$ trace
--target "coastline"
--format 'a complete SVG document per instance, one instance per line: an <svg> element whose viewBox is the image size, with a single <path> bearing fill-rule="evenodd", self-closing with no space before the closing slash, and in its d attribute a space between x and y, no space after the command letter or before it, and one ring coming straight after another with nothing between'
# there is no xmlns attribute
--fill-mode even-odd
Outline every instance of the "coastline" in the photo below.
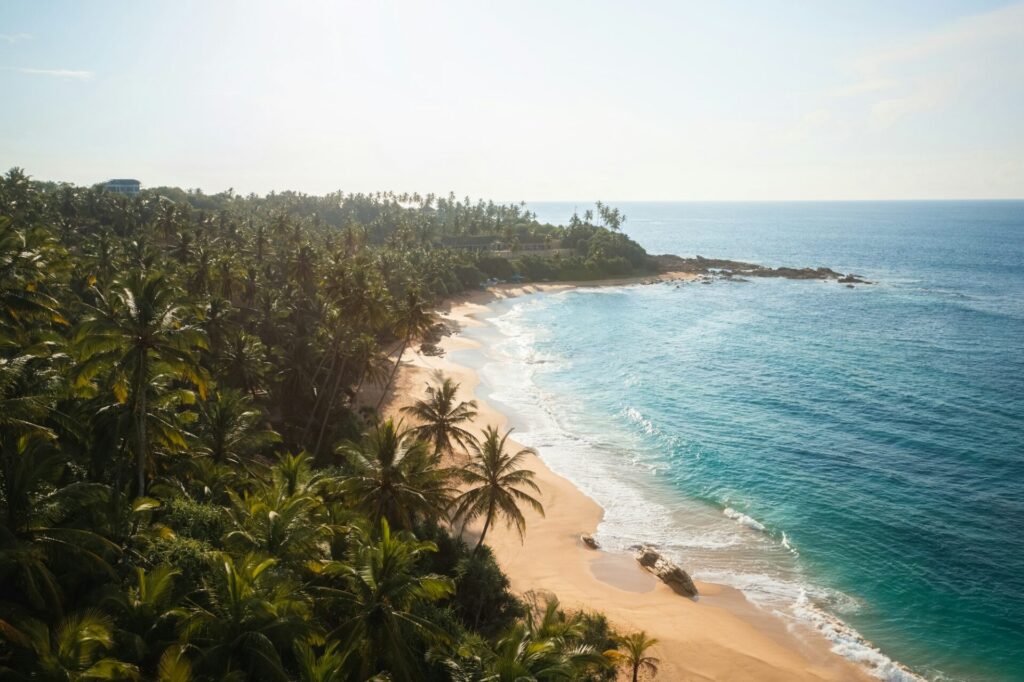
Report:
<svg viewBox="0 0 1024 682"><path fill-rule="evenodd" d="M554 473L544 462L542 453L525 461L541 489L546 514L543 518L528 509L525 541L499 523L488 535L488 542L516 593L551 592L567 607L603 612L618 629L626 631L644 630L659 641L654 655L661 659L660 679L727 680L875 680L865 669L831 651L831 641L809 629L793 630L785 620L749 602L741 591L728 586L698 581L699 600L684 599L640 567L630 555L587 549L579 539L581 534L594 534L604 515L603 509L568 480ZM458 334L441 339L442 356L427 356L413 348L407 351L384 411L397 416L400 408L422 396L433 372L440 371L460 384L460 400L477 399L479 414L470 430L478 431L490 423L508 429L508 418L475 394L479 381L476 371L451 361L450 352L478 347L477 343ZM440 312L445 321L460 328L486 325L477 317L488 312L491 302L530 293L557 291L582 286L604 286L699 278L691 273L668 273L656 276L609 281L506 286L475 292L454 300ZM467 540L480 531L472 526L467 529Z"/></svg>

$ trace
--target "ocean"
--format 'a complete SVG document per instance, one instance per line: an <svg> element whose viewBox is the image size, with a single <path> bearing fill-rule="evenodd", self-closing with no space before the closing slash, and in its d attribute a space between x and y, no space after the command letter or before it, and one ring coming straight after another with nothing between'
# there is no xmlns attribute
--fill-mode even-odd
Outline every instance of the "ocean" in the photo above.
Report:
<svg viewBox="0 0 1024 682"><path fill-rule="evenodd" d="M1024 202L788 202L780 203L617 203L628 217L623 230L651 252L745 260L773 266L826 266L878 282L850 289L833 282L768 279L745 282L665 283L535 294L496 303L485 327L465 330L483 349L456 353L456 360L479 368L483 396L508 414L521 443L538 448L542 459L602 505L607 513L596 537L607 548L624 551L638 543L655 543L700 579L735 585L763 607L822 631L840 654L864 662L885 680L924 678L947 680L1024 680ZM564 224L574 204L530 204L541 220Z"/></svg>

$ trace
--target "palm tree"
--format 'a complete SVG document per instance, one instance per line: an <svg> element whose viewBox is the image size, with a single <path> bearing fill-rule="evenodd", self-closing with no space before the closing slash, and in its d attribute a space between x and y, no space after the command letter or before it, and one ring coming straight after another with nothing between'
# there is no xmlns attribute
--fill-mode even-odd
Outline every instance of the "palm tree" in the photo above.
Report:
<svg viewBox="0 0 1024 682"><path fill-rule="evenodd" d="M247 493L241 497L232 491L227 491L232 504L229 514L233 529L223 538L228 547L236 548L246 552L260 552L279 558L284 561L300 564L321 554L321 547L332 538L336 529L319 518L321 502L313 496L300 494L288 496L278 489L268 489L255 494Z"/></svg>
<svg viewBox="0 0 1024 682"><path fill-rule="evenodd" d="M255 409L249 396L235 389L226 388L215 392L199 405L199 418L196 431L202 451L207 454L216 462L237 464L262 451L281 440L277 433L261 424L262 414L259 409Z"/></svg>
<svg viewBox="0 0 1024 682"><path fill-rule="evenodd" d="M495 682L508 682L595 679L591 673L609 668L611 659L586 642L582 618L577 614L566 615L560 611L558 599L552 598L546 601L543 608L533 605L525 618L516 623L497 639L492 649L480 640L470 639L451 657L441 659L455 682L472 682L483 679Z"/></svg>
<svg viewBox="0 0 1024 682"><path fill-rule="evenodd" d="M459 425L472 421L476 416L477 404L475 400L455 402L456 397L460 384L453 382L450 378L439 376L435 377L441 382L437 387L428 386L426 400L418 400L412 405L404 407L402 411L410 414L424 423L413 430L420 438L433 444L436 453L452 453L456 444L465 448L475 440L474 436Z"/></svg>
<svg viewBox="0 0 1024 682"><path fill-rule="evenodd" d="M118 617L119 628L132 636L136 651L159 652L155 645L174 641L174 622L177 614L172 607L174 596L174 580L182 572L164 563L147 571L139 567L135 567L135 583L125 591L121 585L111 585L110 594L101 604L104 608Z"/></svg>
<svg viewBox="0 0 1024 682"><path fill-rule="evenodd" d="M236 559L227 554L221 554L221 569L204 588L204 599L191 600L189 605L179 610L181 640L197 652L194 665L217 679L223 679L233 673L243 672L263 678L288 680L279 652L289 649L292 643L314 632L308 603L297 589L297 585L282 575L271 573L277 561L249 555Z"/></svg>
<svg viewBox="0 0 1024 682"><path fill-rule="evenodd" d="M46 239L36 230L27 232L15 230L11 218L0 215L0 330L9 325L42 320L64 323L64 318L59 314L57 300L43 291L40 286L47 278L52 265L46 258Z"/></svg>
<svg viewBox="0 0 1024 682"><path fill-rule="evenodd" d="M451 503L454 491L450 483L451 471L441 466L440 455L430 453L426 445L415 438L410 431L389 419L371 428L360 443L345 443L337 450L346 457L353 471L344 484L355 500L375 525L383 518L403 529L411 529L418 520L436 520L444 515Z"/></svg>
<svg viewBox="0 0 1024 682"><path fill-rule="evenodd" d="M519 503L524 503L543 516L544 512L543 505L524 488L539 494L541 490L533 480L534 472L521 468L522 459L535 452L527 447L510 455L505 449L511 429L502 436L495 426L487 426L480 442L470 442L473 458L460 473L463 480L469 487L455 501L453 518L461 520L463 526L481 516L486 520L474 553L482 546L487 532L498 516L504 516L508 527L514 526L522 539L525 533L525 519L519 508Z"/></svg>
<svg viewBox="0 0 1024 682"><path fill-rule="evenodd" d="M396 313L395 334L401 338L402 342L397 354L394 366L387 382L382 389L382 393L376 408L380 410L387 396L387 392L393 382L405 351L412 340L428 332L434 322L434 317L426 308L426 304L416 291L410 290L407 294L403 305Z"/></svg>
<svg viewBox="0 0 1024 682"><path fill-rule="evenodd" d="M422 575L416 569L422 555L438 551L433 542L420 541L407 532L393 534L386 519L380 519L380 537L373 542L364 536L349 563L333 561L326 564L321 571L325 578L341 578L343 587L326 587L319 590L323 595L345 604L350 614L328 637L342 642L342 650L357 650L362 661L359 679L365 679L384 666L398 679L413 680L422 678L413 655L415 641L426 643L444 642L450 639L448 634L435 623L415 613L419 605L434 602L452 594L455 587L450 579L432 574Z"/></svg>
<svg viewBox="0 0 1024 682"><path fill-rule="evenodd" d="M109 372L111 388L118 402L130 406L134 435L136 494L143 497L146 486L146 466L150 442L147 432L148 396L155 376L167 373L195 385L204 399L207 382L205 374L199 363L196 351L206 348L205 336L199 327L183 323L184 309L176 303L177 293L160 274L143 275L137 272L123 282L109 300L97 291L102 306L92 308L92 315L79 325L76 336L81 362L77 369L77 384L84 385L101 372Z"/></svg>
<svg viewBox="0 0 1024 682"><path fill-rule="evenodd" d="M344 682L352 678L349 673L351 666L352 651L340 649L337 641L328 642L319 654L315 652L313 647L309 642L301 641L295 644L294 651L298 667L298 682Z"/></svg>
<svg viewBox="0 0 1024 682"><path fill-rule="evenodd" d="M137 667L106 655L114 648L114 624L110 617L98 611L91 610L65 617L54 629L37 620L29 619L15 625L0 621L6 639L18 647L13 670L0 665L0 676L4 679L21 679L66 680L70 682L81 680L121 680L138 678ZM28 654L22 661L22 653Z"/></svg>
<svg viewBox="0 0 1024 682"><path fill-rule="evenodd" d="M120 552L120 548L102 535L86 528L90 514L101 508L109 497L109 489L104 485L79 481L58 485L68 472L61 452L45 441L34 441L24 437L13 440L1 437L3 449L0 459L0 596L17 595L38 610L60 616L64 606L60 574L72 565L74 573L103 575L111 579L117 578L111 562Z"/></svg>
<svg viewBox="0 0 1024 682"><path fill-rule="evenodd" d="M227 384L243 390L255 399L258 394L265 389L266 378L273 366L267 361L266 348L260 339L251 334L240 332L224 343L219 356L218 370L225 380Z"/></svg>
<svg viewBox="0 0 1024 682"><path fill-rule="evenodd" d="M647 655L648 650L658 643L657 639L647 637L646 632L640 631L629 635L617 637L616 641L623 648L614 656L623 661L630 667L632 682L638 682L640 671L649 672L652 678L657 675L659 662L658 658Z"/></svg>

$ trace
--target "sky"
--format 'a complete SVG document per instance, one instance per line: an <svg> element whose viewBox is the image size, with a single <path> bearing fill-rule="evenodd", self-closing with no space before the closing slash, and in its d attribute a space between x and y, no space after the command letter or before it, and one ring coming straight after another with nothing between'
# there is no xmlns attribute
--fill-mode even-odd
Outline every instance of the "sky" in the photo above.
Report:
<svg viewBox="0 0 1024 682"><path fill-rule="evenodd" d="M35 178L89 184L114 177L136 177L146 186L173 185L207 191L417 191L505 200L783 200L1024 198L1024 2L924 0L777 2L550 1L346 2L67 1L3 0L0 17L0 172L18 165Z"/></svg>

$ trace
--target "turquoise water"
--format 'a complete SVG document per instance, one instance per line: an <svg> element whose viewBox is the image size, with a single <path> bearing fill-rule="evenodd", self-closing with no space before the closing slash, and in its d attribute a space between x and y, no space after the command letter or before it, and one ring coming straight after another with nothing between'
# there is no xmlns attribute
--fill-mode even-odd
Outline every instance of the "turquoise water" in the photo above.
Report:
<svg viewBox="0 0 1024 682"><path fill-rule="evenodd" d="M607 509L598 539L614 550L640 542L656 542L699 577L741 586L754 601L830 636L837 652L865 663L882 679L913 679L896 661L929 679L1024 680L1024 202L912 203L625 204L626 231L650 251L746 259L772 265L824 265L879 281L875 286L849 289L833 283L773 280L633 286L534 295L499 303L488 327L469 331L485 344L475 358L487 396L508 411L521 439ZM563 222L572 205L537 204L540 219Z"/></svg>

